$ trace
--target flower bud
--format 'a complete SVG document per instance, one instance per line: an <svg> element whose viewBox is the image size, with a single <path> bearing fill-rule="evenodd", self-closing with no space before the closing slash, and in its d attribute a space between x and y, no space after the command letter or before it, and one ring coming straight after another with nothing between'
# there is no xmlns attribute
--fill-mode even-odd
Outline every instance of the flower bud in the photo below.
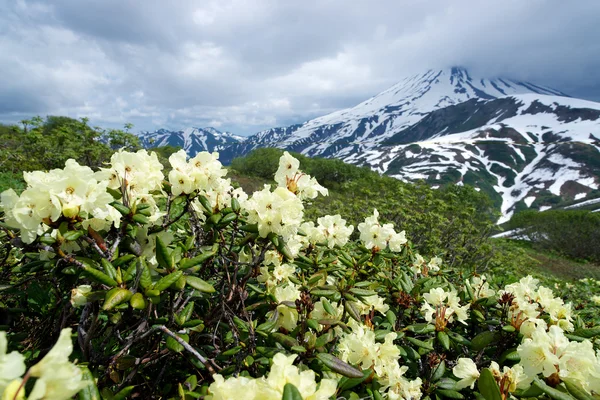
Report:
<svg viewBox="0 0 600 400"><path fill-rule="evenodd" d="M87 296L93 288L89 285L81 285L71 291L71 299L70 301L73 307L79 307L83 306L88 303Z"/></svg>

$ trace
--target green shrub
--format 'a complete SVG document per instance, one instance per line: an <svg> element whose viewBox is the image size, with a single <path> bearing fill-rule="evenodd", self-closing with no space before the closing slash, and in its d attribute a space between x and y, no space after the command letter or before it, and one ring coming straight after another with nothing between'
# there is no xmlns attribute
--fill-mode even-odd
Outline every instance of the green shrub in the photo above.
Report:
<svg viewBox="0 0 600 400"><path fill-rule="evenodd" d="M510 229L521 229L520 234L524 236L539 248L554 251L575 258L600 261L600 224L600 214L584 210L552 210L541 212L529 210L516 214L511 220L509 225Z"/></svg>

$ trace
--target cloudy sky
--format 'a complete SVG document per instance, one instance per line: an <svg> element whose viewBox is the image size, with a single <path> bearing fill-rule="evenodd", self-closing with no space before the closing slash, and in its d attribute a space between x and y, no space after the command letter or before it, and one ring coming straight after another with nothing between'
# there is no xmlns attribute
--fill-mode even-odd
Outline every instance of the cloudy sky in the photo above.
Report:
<svg viewBox="0 0 600 400"><path fill-rule="evenodd" d="M120 128L127 121L135 124L134 130L179 129L189 126L211 126L245 135L270 127L295 123L358 103L394 84L406 75L427 69L461 65L481 76L505 76L551 86L575 96L600 101L600 1L527 0L472 1L460 0L401 1L397 0L247 0L56 0L52 1L0 0L0 122L11 122L37 115L65 115L90 118L95 125Z"/></svg>

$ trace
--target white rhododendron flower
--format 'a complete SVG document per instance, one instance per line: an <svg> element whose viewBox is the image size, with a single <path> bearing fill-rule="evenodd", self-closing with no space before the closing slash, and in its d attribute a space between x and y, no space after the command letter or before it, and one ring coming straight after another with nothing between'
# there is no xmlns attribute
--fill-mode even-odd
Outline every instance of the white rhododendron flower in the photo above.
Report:
<svg viewBox="0 0 600 400"><path fill-rule="evenodd" d="M15 351L8 353L8 342L6 332L0 330L0 395L4 392L11 383L21 377L25 372L26 369L24 356Z"/></svg>
<svg viewBox="0 0 600 400"><path fill-rule="evenodd" d="M326 196L328 195L328 190L319 184L316 179L306 174L299 170L299 161L292 156L288 152L284 152L284 154L280 157L278 170L276 171L275 180L279 187L287 188L291 192L295 194L301 199L314 199L320 194Z"/></svg>
<svg viewBox="0 0 600 400"><path fill-rule="evenodd" d="M266 184L264 189L256 192L245 203L243 207L249 211L248 222L257 224L260 236L265 238L269 233L273 233L288 238L296 234L302 221L303 213L304 208L299 198L287 189L279 187L272 192Z"/></svg>
<svg viewBox="0 0 600 400"><path fill-rule="evenodd" d="M599 385L592 384L600 375L600 359L599 354L595 354L593 345L588 339L581 342L569 341L562 329L556 325L551 325L547 331L541 325L517 347L517 351L521 359L519 363L528 377L532 377L542 374L545 378L557 373L560 378L570 378L581 384L585 390L595 390Z"/></svg>
<svg viewBox="0 0 600 400"><path fill-rule="evenodd" d="M556 325L566 331L574 331L571 303L565 304L563 300L558 297L554 297L552 290L543 286L538 286L539 280L528 276L523 278L518 282L508 285L498 293L500 298L507 293L515 296L509 308L509 316L513 321L513 326L520 328L526 320L537 319L544 313L548 316L551 324Z"/></svg>
<svg viewBox="0 0 600 400"><path fill-rule="evenodd" d="M173 195L177 196L182 193L189 194L197 190L208 192L214 190L224 193L228 190L223 190L230 186L229 180L221 180L227 173L218 159L219 155L217 152L210 153L205 151L198 153L195 157L188 160L185 150L183 149L169 156L169 161L173 169L169 173L169 181Z"/></svg>
<svg viewBox="0 0 600 400"><path fill-rule="evenodd" d="M230 377L226 379L220 374L213 375L214 382L209 387L210 399L215 400L239 400L242 393L244 399L252 400L256 399L259 389L258 382L260 381L255 379L241 376L237 377Z"/></svg>
<svg viewBox="0 0 600 400"><path fill-rule="evenodd" d="M457 292L454 290L447 292L440 288L435 288L422 295L425 301L421 308L421 312L424 316L427 322L433 322L442 329L449 323L453 322L454 318L465 325L468 318L468 311L470 305L461 306Z"/></svg>
<svg viewBox="0 0 600 400"><path fill-rule="evenodd" d="M466 281L466 283L472 290L474 296L473 300L478 300L478 299L491 297L495 295L495 291L490 288L485 275L480 276L482 277L475 276L471 278L471 281Z"/></svg>
<svg viewBox="0 0 600 400"><path fill-rule="evenodd" d="M404 375L408 369L408 367L399 365L398 362L386 364L385 372L380 380L381 385L380 392L382 393L386 393L389 400L413 400L420 399L422 395L421 389L422 385L422 381L419 377L413 380L408 380Z"/></svg>
<svg viewBox="0 0 600 400"><path fill-rule="evenodd" d="M97 179L102 181L107 180L109 188L117 190L125 189L129 197L132 202L140 196L157 190L161 190L164 177L162 172L163 166L159 161L155 152L149 153L145 150L140 150L136 152L129 152L120 150L111 155L110 166L107 168L100 168L100 171L95 173Z"/></svg>
<svg viewBox="0 0 600 400"><path fill-rule="evenodd" d="M441 258L436 256L436 257L431 258L431 259L427 266L430 271L436 272L440 270L440 267L443 261Z"/></svg>
<svg viewBox="0 0 600 400"><path fill-rule="evenodd" d="M323 240L327 242L327 245L330 249L336 246L343 247L347 242L354 229L352 225L346 227L346 220L342 219L340 215L332 215L334 216L329 215L318 218L318 229Z"/></svg>
<svg viewBox="0 0 600 400"><path fill-rule="evenodd" d="M385 303L385 299L375 294L376 295L362 297L363 301L355 303L361 315L365 315L369 313L373 309L383 315L385 315L389 309L389 305Z"/></svg>
<svg viewBox="0 0 600 400"><path fill-rule="evenodd" d="M61 400L70 398L84 388L90 384L82 381L82 371L77 367L69 362L69 357L73 350L70 328L66 328L61 331L60 336L57 342L54 346L39 363L30 368L30 374L37 379L28 399L31 400L48 399L49 400Z"/></svg>
<svg viewBox="0 0 600 400"><path fill-rule="evenodd" d="M300 297L300 292L299 287L291 283L289 283L284 286L278 286L273 290L273 294L279 304L277 307L278 316L277 321L277 326L285 329L289 331L293 330L296 326L298 321L298 312L294 304Z"/></svg>
<svg viewBox="0 0 600 400"><path fill-rule="evenodd" d="M293 384L299 391L303 399L310 400L327 400L335 393L337 386L337 382L332 379L322 379L318 386L315 380L315 372L309 369L301 372L293 363L297 355L286 356L280 352L273 357L273 363L270 371L261 388L262 392L266 399L280 400L283 395L283 389L287 383Z"/></svg>
<svg viewBox="0 0 600 400"><path fill-rule="evenodd" d="M456 390L460 390L467 387L474 388L475 383L479 377L480 373L476 365L471 358L459 358L456 366L452 370L453 374L460 379L455 385Z"/></svg>
<svg viewBox="0 0 600 400"><path fill-rule="evenodd" d="M382 386L379 392L386 393L389 399L421 399L421 389L422 381L418 378L412 381L408 380L403 376L409 367L399 365L400 351L394 342L398 335L393 332L386 334L383 344L376 342L374 331L365 325L361 324L354 320L350 320L348 324L353 332L343 334L338 345L339 358L362 369L373 368Z"/></svg>
<svg viewBox="0 0 600 400"><path fill-rule="evenodd" d="M109 229L114 223L117 227L120 222L120 213L110 205L114 198L107 192L109 182L101 180L89 167L79 165L75 160L70 159L66 161L64 169L54 169L48 172L25 172L23 175L28 187L19 196L12 190L5 191L0 198L1 205L6 214L6 224L20 230L22 239L26 243L31 243L41 234L62 217L71 221L77 218L81 218L84 228L91 227L96 230Z"/></svg>
<svg viewBox="0 0 600 400"><path fill-rule="evenodd" d="M518 389L523 389L529 386L532 380L525 374L522 366L518 364L512 367L504 366L502 370L500 370L500 366L494 361L492 361L489 368L498 384L501 392L506 395L514 392Z"/></svg>
<svg viewBox="0 0 600 400"><path fill-rule="evenodd" d="M302 371L293 363L297 355L287 356L278 352L273 358L271 368L266 377L255 379L244 377L232 377L225 379L219 374L214 375L214 381L209 388L209 399L216 400L236 400L241 398L251 400L281 400L285 385L289 383L296 387L304 400L328 400L335 394L337 387L336 379L322 379L317 385L315 372L309 369Z"/></svg>
<svg viewBox="0 0 600 400"><path fill-rule="evenodd" d="M88 303L87 296L92 291L92 287L89 285L81 285L76 288L72 289L71 293L71 297L70 301L73 307L81 307Z"/></svg>
<svg viewBox="0 0 600 400"><path fill-rule="evenodd" d="M360 239L368 249L376 248L382 250L389 246L391 251L398 252L402 250L402 247L407 241L404 231L396 233L393 228L393 224L390 223L382 225L378 222L379 213L375 208L372 216L366 218L364 222L358 225L358 230L361 232Z"/></svg>

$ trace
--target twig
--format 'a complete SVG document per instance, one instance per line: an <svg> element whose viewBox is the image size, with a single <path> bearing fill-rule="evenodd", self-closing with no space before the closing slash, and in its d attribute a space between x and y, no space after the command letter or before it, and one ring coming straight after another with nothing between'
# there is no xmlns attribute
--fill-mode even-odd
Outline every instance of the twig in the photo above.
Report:
<svg viewBox="0 0 600 400"><path fill-rule="evenodd" d="M161 325L156 328L162 331L171 337L184 347L184 349L191 353L195 357L208 369L211 374L215 374L216 372L214 368L220 369L212 360L208 360L199 353L190 345L181 338L171 331L165 326Z"/></svg>

